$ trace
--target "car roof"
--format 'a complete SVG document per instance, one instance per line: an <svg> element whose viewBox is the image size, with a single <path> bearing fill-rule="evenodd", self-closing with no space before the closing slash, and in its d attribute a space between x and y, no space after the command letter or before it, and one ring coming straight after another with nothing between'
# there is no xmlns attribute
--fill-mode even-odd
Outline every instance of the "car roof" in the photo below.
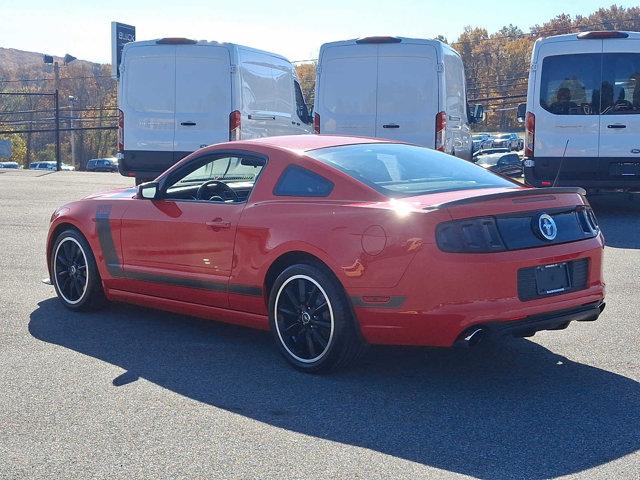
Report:
<svg viewBox="0 0 640 480"><path fill-rule="evenodd" d="M361 144L382 143L404 143L377 138L347 136L331 135L291 135L285 136L265 137L251 140L227 142L224 144L219 144L215 147L225 146L242 149L243 147L250 149L252 145L261 145L283 150L299 153L322 148Z"/></svg>

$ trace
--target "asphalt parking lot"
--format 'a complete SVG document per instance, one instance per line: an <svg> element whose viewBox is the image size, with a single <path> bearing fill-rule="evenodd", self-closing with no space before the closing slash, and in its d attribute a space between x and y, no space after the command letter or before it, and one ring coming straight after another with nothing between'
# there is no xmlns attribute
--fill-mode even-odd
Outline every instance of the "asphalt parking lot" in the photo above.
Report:
<svg viewBox="0 0 640 480"><path fill-rule="evenodd" d="M564 476L588 479L640 479L640 200L618 195L591 198L606 239L607 308L597 322L573 324L565 331L538 333L534 338L487 342L469 350L373 348L356 368L329 376L308 376L286 366L266 333L123 305L113 305L99 313L77 314L65 310L55 298L53 288L39 282L46 274L44 248L49 218L55 206L88 194L133 182L116 174L8 172L0 174L0 479L9 478L347 478L443 478L532 479Z"/></svg>

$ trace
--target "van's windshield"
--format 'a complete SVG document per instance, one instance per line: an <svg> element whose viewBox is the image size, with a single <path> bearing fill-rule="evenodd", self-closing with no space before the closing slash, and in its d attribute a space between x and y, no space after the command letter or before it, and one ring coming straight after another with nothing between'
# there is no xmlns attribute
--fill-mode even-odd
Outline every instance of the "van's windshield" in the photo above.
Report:
<svg viewBox="0 0 640 480"><path fill-rule="evenodd" d="M516 188L516 184L492 173L467 161L422 147L403 144L379 143L381 144L362 144L332 147L308 151L306 155L337 168L363 183L390 197L412 196L421 194L470 189L508 187Z"/></svg>

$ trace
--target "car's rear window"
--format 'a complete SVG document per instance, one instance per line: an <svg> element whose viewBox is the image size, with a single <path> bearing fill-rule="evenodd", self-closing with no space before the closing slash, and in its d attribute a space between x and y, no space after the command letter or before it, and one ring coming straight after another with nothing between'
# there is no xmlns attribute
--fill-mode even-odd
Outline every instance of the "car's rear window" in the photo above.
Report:
<svg viewBox="0 0 640 480"><path fill-rule="evenodd" d="M423 147L401 144L361 144L324 148L306 152L308 156L335 167L362 182L391 197L408 196L449 191L484 188L517 187L514 183L496 175L470 162Z"/></svg>

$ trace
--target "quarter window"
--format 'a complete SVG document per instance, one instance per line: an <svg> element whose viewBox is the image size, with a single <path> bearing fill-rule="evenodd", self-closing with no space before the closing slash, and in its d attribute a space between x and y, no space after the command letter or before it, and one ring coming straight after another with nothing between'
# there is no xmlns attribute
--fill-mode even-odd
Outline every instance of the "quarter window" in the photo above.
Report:
<svg viewBox="0 0 640 480"><path fill-rule="evenodd" d="M572 54L568 55L549 56L544 59L542 69L540 105L546 110L557 115L598 115L600 108L600 91L602 54Z"/></svg>
<svg viewBox="0 0 640 480"><path fill-rule="evenodd" d="M291 165L283 173L275 187L274 194L280 196L327 197L333 189L334 185L331 181L315 173L301 167Z"/></svg>

